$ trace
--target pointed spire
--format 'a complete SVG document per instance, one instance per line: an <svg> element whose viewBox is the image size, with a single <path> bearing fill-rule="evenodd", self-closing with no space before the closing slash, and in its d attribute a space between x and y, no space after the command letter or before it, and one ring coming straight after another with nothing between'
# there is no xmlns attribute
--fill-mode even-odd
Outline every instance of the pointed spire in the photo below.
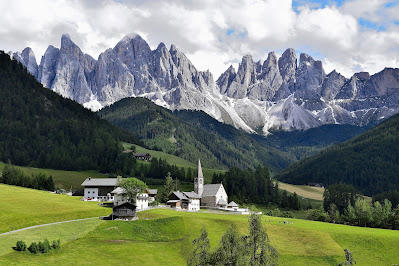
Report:
<svg viewBox="0 0 399 266"><path fill-rule="evenodd" d="M199 178L203 178L203 174L201 165L200 160L199 158L198 161L197 167L196 171L196 175L195 176Z"/></svg>

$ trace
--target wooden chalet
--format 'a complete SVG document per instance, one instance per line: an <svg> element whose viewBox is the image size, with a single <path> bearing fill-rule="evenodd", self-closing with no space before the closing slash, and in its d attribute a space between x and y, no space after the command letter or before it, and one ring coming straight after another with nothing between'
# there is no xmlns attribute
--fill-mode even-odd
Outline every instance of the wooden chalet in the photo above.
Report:
<svg viewBox="0 0 399 266"><path fill-rule="evenodd" d="M151 155L148 153L133 153L133 156L138 160L146 161L150 161L151 159Z"/></svg>
<svg viewBox="0 0 399 266"><path fill-rule="evenodd" d="M312 186L317 187L324 188L324 184L322 183L316 183L308 182L307 184L308 186Z"/></svg>
<svg viewBox="0 0 399 266"><path fill-rule="evenodd" d="M113 219L117 219L130 220L135 218L136 216L136 206L128 202L123 203L123 204L116 206L113 207L113 212L112 217Z"/></svg>

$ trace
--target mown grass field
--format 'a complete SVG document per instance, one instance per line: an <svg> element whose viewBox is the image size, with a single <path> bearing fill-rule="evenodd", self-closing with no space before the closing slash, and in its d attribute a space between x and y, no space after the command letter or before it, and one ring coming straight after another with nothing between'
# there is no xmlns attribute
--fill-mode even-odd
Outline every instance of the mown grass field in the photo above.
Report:
<svg viewBox="0 0 399 266"><path fill-rule="evenodd" d="M71 230L71 238L65 235L62 236L62 250L44 255L32 255L28 253L20 253L10 250L16 239L6 240L0 235L0 243L11 248L6 252L0 250L0 264L52 265L56 263L62 265L76 264L91 265L105 265L109 264L124 265L185 265L191 249L191 243L193 239L199 236L201 227L205 226L208 232L212 248L217 246L221 236L229 225L233 223L237 225L241 234L248 234L248 216L212 214L203 212L192 213L181 212L165 209L157 209L139 213L140 220L131 222L123 221L99 221L95 225L93 220L81 221L79 227L82 227L82 234L78 235L76 230ZM352 253L358 265L392 265L399 262L399 255L397 251L399 244L399 231L355 227L294 219L290 219L294 225L284 225L279 223L283 218L262 216L262 220L273 245L278 249L280 257L279 265L337 265L345 259L343 248L348 248ZM30 239L32 233L29 229L21 239Z"/></svg>
<svg viewBox="0 0 399 266"><path fill-rule="evenodd" d="M323 200L323 198L324 188L315 187L311 186L303 185L293 185L281 182L277 182L279 183L279 188L291 193L296 193L298 196L311 199L318 200Z"/></svg>
<svg viewBox="0 0 399 266"><path fill-rule="evenodd" d="M0 193L1 197L0 204L0 233L40 224L50 223L54 222L106 215L111 214L112 209L100 207L96 202L85 202L80 200L81 197L73 197L66 195L61 195L53 194L49 192L0 184Z"/></svg>

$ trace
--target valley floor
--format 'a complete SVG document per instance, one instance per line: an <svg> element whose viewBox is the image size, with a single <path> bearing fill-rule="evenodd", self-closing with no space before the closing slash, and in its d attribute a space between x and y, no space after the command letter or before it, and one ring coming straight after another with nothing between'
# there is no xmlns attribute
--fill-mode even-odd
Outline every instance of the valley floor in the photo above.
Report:
<svg viewBox="0 0 399 266"><path fill-rule="evenodd" d="M36 228L8 235L0 236L0 264L17 264L50 265L56 264L67 265L71 264L100 265L112 264L123 265L185 265L191 249L191 243L193 239L199 236L201 227L205 226L208 232L212 248L217 246L221 236L230 224L236 224L241 234L248 234L248 217L240 215L226 215L205 213L200 211L195 213L176 211L165 209L155 209L138 213L140 220L136 221L104 221L97 219L79 221ZM399 255L396 250L399 245L399 231L355 227L295 219L290 219L290 225L280 224L285 218L263 216L262 220L273 245L278 249L280 256L279 265L336 265L345 260L344 251L345 247L351 251L358 265L391 265L399 262ZM42 241L45 237L50 240L61 239L62 248L58 251L43 255L32 255L28 253L20 253L10 249L19 240L25 240L28 245L33 241Z"/></svg>

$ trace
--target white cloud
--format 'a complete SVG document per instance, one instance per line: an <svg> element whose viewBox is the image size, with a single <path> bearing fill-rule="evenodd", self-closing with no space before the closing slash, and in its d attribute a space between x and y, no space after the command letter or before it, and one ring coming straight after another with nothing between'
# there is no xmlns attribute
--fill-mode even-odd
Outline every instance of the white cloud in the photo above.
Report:
<svg viewBox="0 0 399 266"><path fill-rule="evenodd" d="M211 69L215 79L232 64L236 66L244 54L252 54L255 61L260 59L265 60L268 52L274 50L280 53L289 47L308 52L316 58L323 61L327 72L336 69L347 77L358 71L367 71L374 73L386 66L397 67L399 58L399 27L393 23L399 9L399 5L386 5L388 0L351 0L338 7L331 5L320 7L305 1L296 14L293 9L291 0L217 0L191 1L177 0L172 2L159 0L146 1L136 0L118 2L110 0L96 1L58 0L16 0L10 1L0 0L0 7L3 11L0 21L0 49L7 51L20 51L27 46L32 47L39 61L45 50L49 44L59 47L61 34L69 33L82 50L96 58L104 50L115 45L124 35L135 32L140 34L154 50L161 41L168 45L175 44L201 70ZM378 25L383 25L387 30L379 31L359 25L358 18L366 19Z"/></svg>

